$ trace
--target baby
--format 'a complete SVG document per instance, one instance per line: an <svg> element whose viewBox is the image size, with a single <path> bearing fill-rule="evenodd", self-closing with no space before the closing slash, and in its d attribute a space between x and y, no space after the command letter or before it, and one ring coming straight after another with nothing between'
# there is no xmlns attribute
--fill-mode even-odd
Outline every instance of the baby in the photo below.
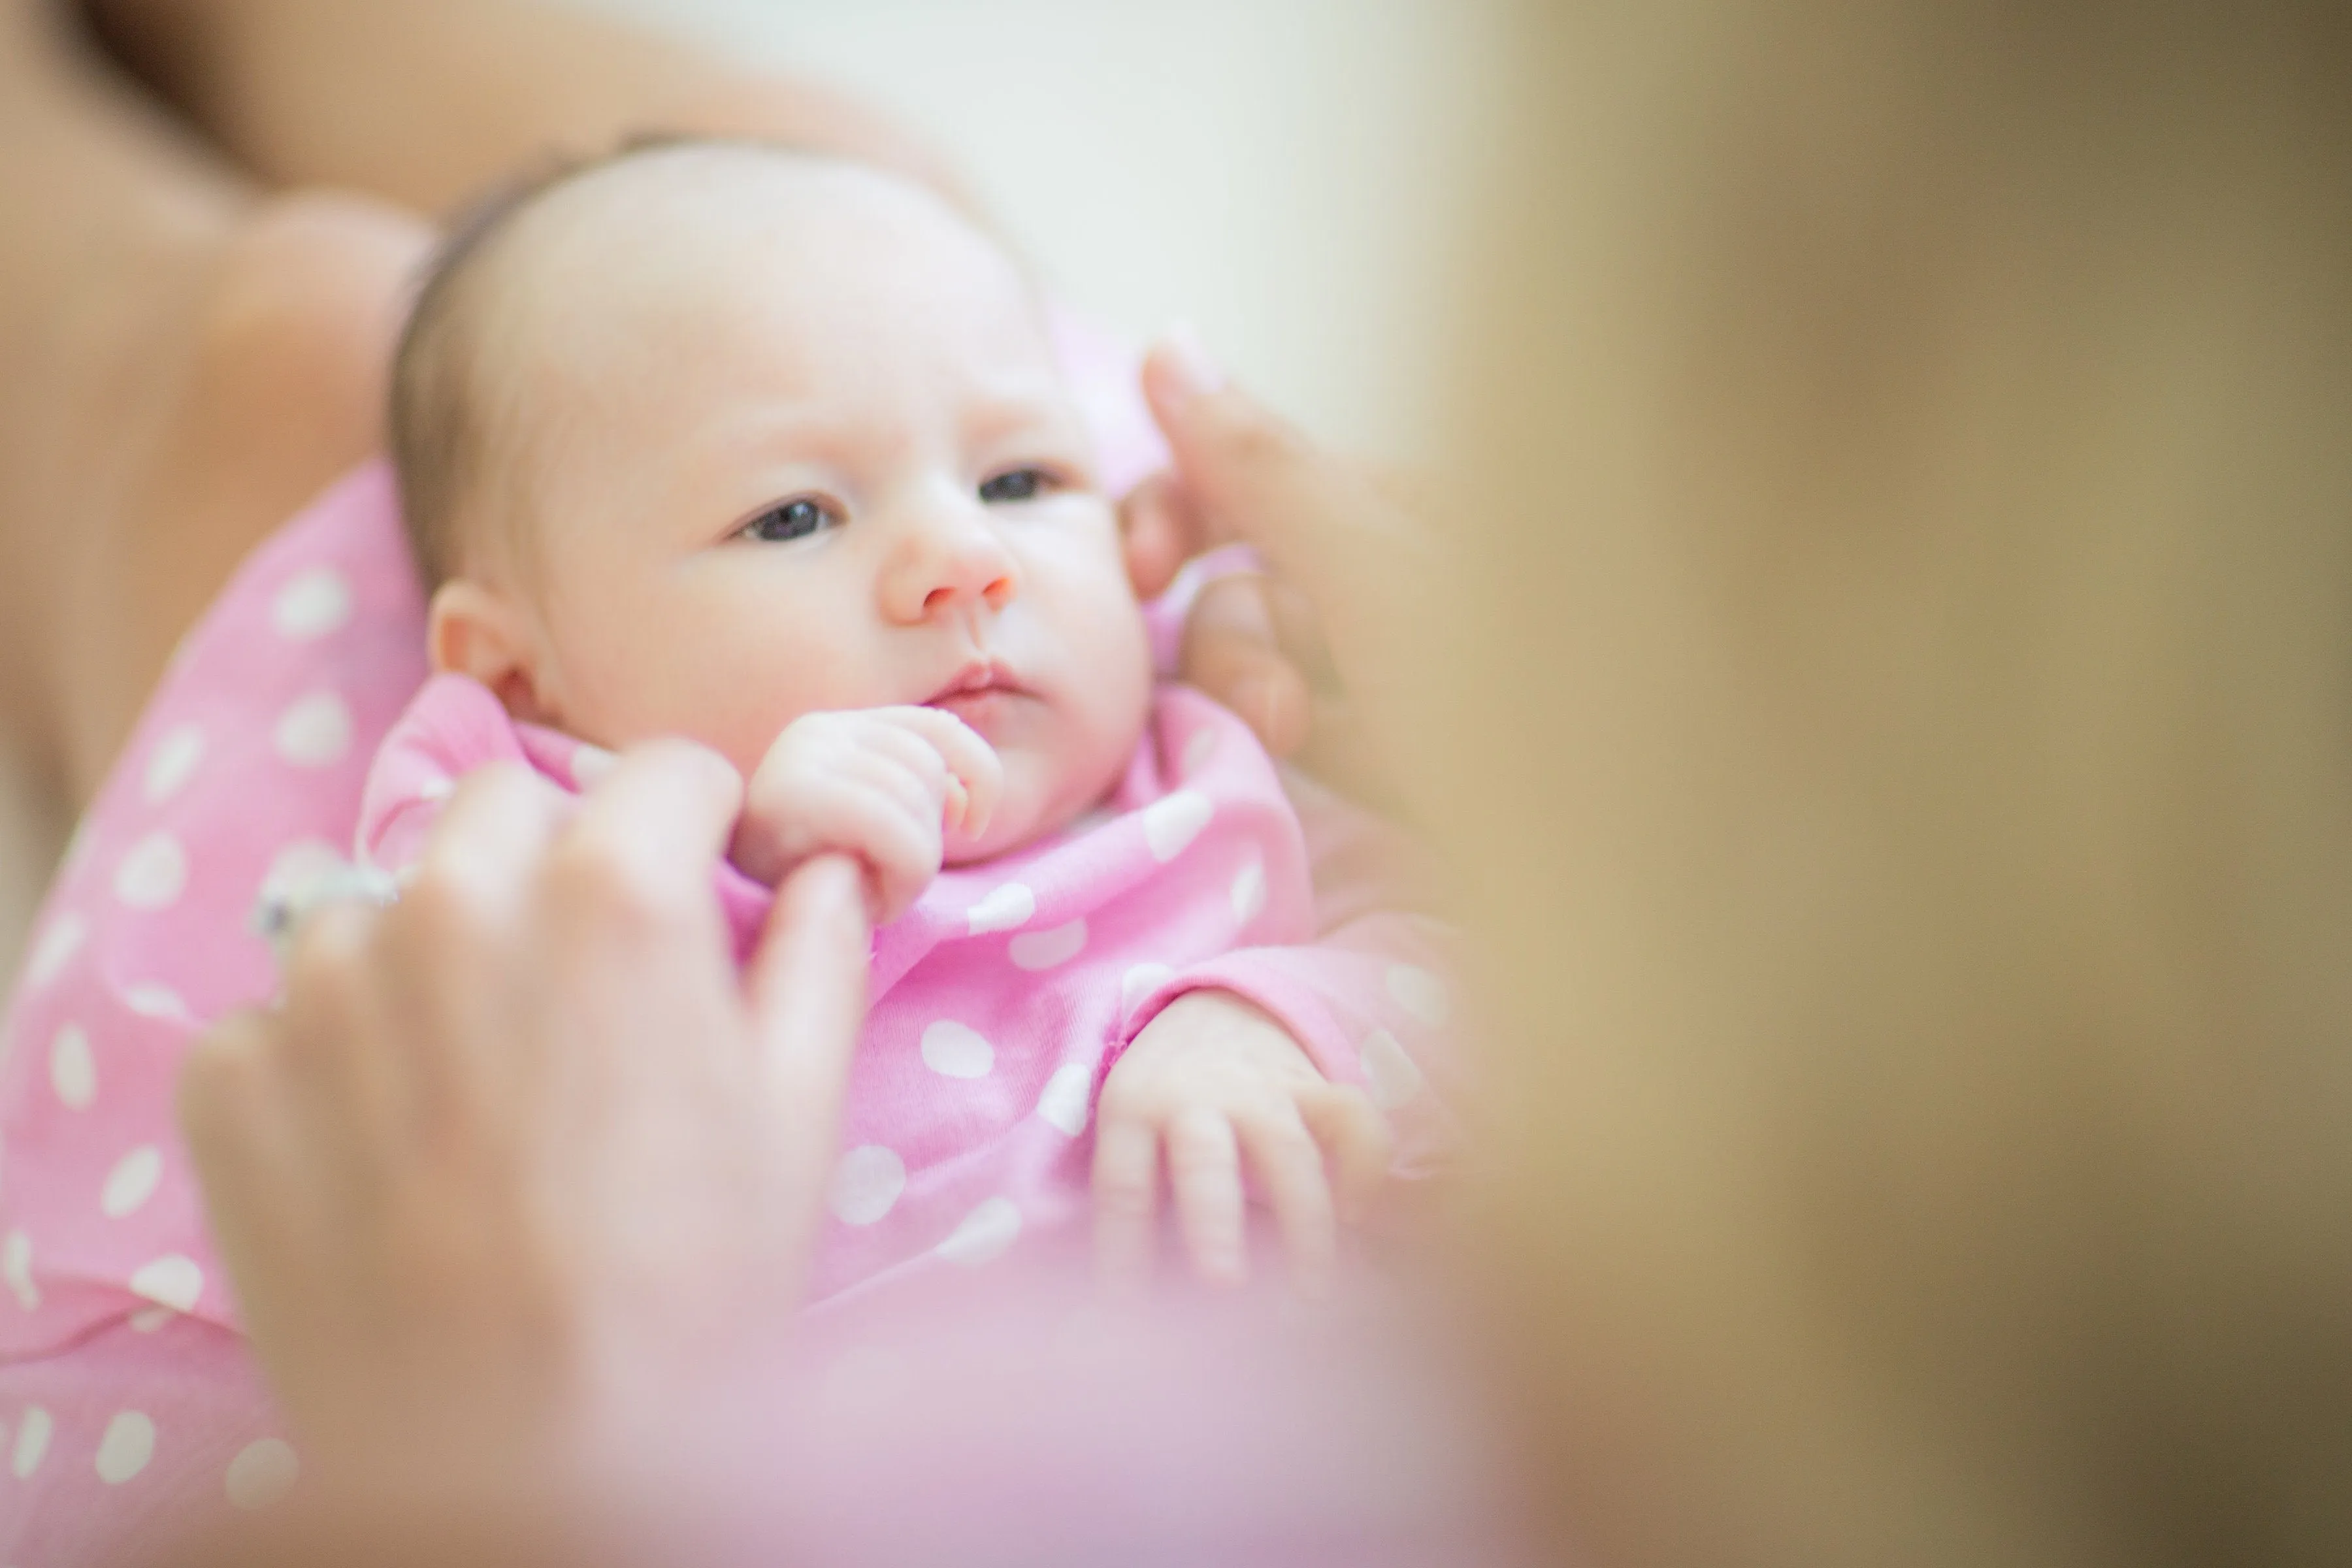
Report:
<svg viewBox="0 0 2352 1568"><path fill-rule="evenodd" d="M377 755L362 817L362 849L387 870L413 859L456 776L506 758L582 789L614 749L659 735L686 735L722 752L748 780L746 807L718 893L746 951L777 882L810 856L845 852L864 864L877 921L867 1026L854 1068L815 1294L1085 1237L1091 1205L1108 1267L1132 1273L1150 1260L1163 1156L1183 1246L1204 1278L1233 1281L1247 1271L1246 1185L1264 1196L1299 1279L1318 1284L1333 1265L1337 1211L1377 1184L1391 1161L1391 1115L1410 1146L1439 1136L1420 1071L1447 1019L1432 924L1397 910L1381 884L1377 824L1282 779L1244 725L1195 692L1155 683L1149 641L1085 424L1061 374L1034 287L1002 248L930 192L866 168L747 144L677 143L629 152L527 193L459 236L425 284L400 348L392 398L394 454L415 557L430 593L430 681Z"/></svg>

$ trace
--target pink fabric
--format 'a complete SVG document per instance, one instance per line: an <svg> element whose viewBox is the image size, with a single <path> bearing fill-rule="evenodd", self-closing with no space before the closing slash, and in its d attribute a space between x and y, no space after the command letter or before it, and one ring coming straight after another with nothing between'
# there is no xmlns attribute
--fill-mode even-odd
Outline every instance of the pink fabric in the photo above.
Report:
<svg viewBox="0 0 2352 1568"><path fill-rule="evenodd" d="M1378 888L1316 877L1309 839L1326 848L1325 869L1376 878L1383 858L1340 848L1381 835L1377 824L1326 794L1316 796L1311 834L1256 739L1238 719L1197 692L1172 685L1160 689L1146 738L1105 807L1055 837L983 864L944 870L908 913L876 933L866 1026L852 1070L831 1224L812 1278L815 1300L988 1261L1018 1245L1028 1255L1081 1252L1088 1231L1089 1110L1116 1054L1175 996L1207 986L1240 993L1281 1020L1332 1080L1365 1085L1409 1127L1403 1147L1425 1157L1444 1136L1414 1059L1429 1060L1449 1009L1431 925L1388 906ZM523 762L567 790L585 786L606 754L550 730L512 722L490 691L462 676L430 680L383 746L361 809L360 848L380 868L396 873L414 860L454 781L493 761ZM772 891L722 864L715 889L742 957L757 943ZM1363 910L1334 931L1318 924L1318 893L1328 905Z"/></svg>
<svg viewBox="0 0 2352 1568"><path fill-rule="evenodd" d="M110 1561L215 1511L260 1505L285 1489L298 1464L249 1362L171 1116L178 1057L205 1023L272 994L273 960L249 918L266 887L297 884L351 846L370 759L424 681L421 600L402 542L389 471L373 462L334 487L249 558L180 650L80 827L47 896L0 1031L0 1563L26 1568ZM901 1010L869 1067L860 1105L898 1105L889 1117L852 1126L845 1147L887 1139L909 1169L909 1192L882 1222L840 1228L827 1252L826 1289L923 1265L973 1215L951 1257L985 1253L1007 1226L979 1195L992 1179L1014 1198L1024 1239L1066 1233L1081 1194L1084 1144L1034 1112L1055 1070L1098 1062L1118 1002L1099 987L1076 999L1052 984L992 992L967 1023L992 1041L991 1073L944 1080L922 1063L918 1012ZM1323 1006L1331 978L1268 960L1255 981L1248 950L1211 953L1219 931L1274 942L1312 926L1303 868L1314 847L1279 810L1262 761L1220 744L1215 776L1243 817L1162 870L1199 899L1174 948L1144 942L1134 900L1108 915L1091 858L1118 842L1132 873L1138 818L1036 850L1021 868L1036 905L1023 925L971 935L972 912L1017 876L1009 867L957 874L883 945L891 961L916 968L933 949L1011 959L1013 942L1087 917L1089 975L1112 978L1110 953L1187 966L1188 982L1265 985L1298 1007ZM1135 392L1132 356L1067 320L1056 331L1114 488L1129 486L1165 458ZM1387 984L1367 968L1370 1012L1337 1008L1313 1026L1334 1071L1345 1075ZM1232 858L1255 849L1267 857L1266 909L1245 923L1231 914ZM1160 731L1230 725L1193 698L1163 708ZM1160 757L1139 758L1129 785L1139 805L1172 787ZM1157 646L1171 651L1181 602L1158 608ZM1349 963L1346 931L1315 964ZM1395 1063L1375 1046L1374 1079Z"/></svg>

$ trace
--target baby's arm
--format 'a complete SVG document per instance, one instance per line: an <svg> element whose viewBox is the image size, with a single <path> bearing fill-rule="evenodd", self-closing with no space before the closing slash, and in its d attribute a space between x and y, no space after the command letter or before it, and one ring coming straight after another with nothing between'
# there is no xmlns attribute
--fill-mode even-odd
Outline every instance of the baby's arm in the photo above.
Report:
<svg viewBox="0 0 2352 1568"><path fill-rule="evenodd" d="M1320 934L1308 943L1234 950L1172 975L1138 1007L1129 1047L1110 1068L1099 1104L1095 1175L1098 1259L1114 1279L1146 1270L1154 1247L1162 1147L1181 1230L1196 1268L1211 1280L1238 1279L1244 1267L1242 1170L1244 1163L1273 1210L1297 1277L1310 1288L1327 1278L1336 1249L1336 1222L1362 1213L1384 1177L1429 1175L1457 1140L1442 1085L1454 1067L1446 928L1398 906L1425 899L1409 876L1412 849L1387 825L1312 786L1293 792L1313 862Z"/></svg>
<svg viewBox="0 0 2352 1568"><path fill-rule="evenodd" d="M1002 786L1002 763L987 742L954 715L926 707L906 706L807 714L786 726L751 778L730 858L742 871L759 880L777 886L801 863L820 853L839 852L857 856L867 869L869 900L880 923L894 919L918 899L940 870L947 832L978 835L994 809Z"/></svg>
<svg viewBox="0 0 2352 1568"><path fill-rule="evenodd" d="M1320 1293L1337 1268L1338 1223L1369 1202L1384 1177L1390 1152L1386 1125L1362 1090L1328 1080L1282 1022L1240 994L1199 988L1176 996L1142 1028L1111 1070L1099 1105L1095 1176L1098 1261L1107 1279L1129 1282L1147 1273L1155 1242L1160 1161L1163 1146L1179 1225L1196 1269L1212 1283L1239 1283L1247 1274L1243 1163L1248 1163L1277 1219L1298 1285L1305 1294ZM1329 1172L1335 1166L1339 1180L1336 1204Z"/></svg>

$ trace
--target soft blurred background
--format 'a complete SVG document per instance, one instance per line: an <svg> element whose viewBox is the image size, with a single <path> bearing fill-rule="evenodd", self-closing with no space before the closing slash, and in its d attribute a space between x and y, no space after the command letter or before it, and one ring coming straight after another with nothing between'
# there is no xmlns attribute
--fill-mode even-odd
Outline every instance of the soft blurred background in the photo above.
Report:
<svg viewBox="0 0 2352 1568"><path fill-rule="evenodd" d="M1330 440L1390 456L1427 454L1440 374L1439 292L1471 216L1474 161L1489 138L1497 50L1490 0L572 0L716 46L736 59L789 65L849 87L949 152L1011 236L1075 303L1139 337L1186 318L1236 371Z"/></svg>

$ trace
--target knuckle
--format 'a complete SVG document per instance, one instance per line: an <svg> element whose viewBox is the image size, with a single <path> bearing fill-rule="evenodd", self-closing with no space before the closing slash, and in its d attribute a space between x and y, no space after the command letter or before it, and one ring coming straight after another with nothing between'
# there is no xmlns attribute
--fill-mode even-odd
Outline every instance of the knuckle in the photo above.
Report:
<svg viewBox="0 0 2352 1568"><path fill-rule="evenodd" d="M431 945L468 944L483 939L491 921L489 895L479 876L462 857L432 857L421 863L386 917L404 942Z"/></svg>
<svg viewBox="0 0 2352 1568"><path fill-rule="evenodd" d="M357 1009L365 994L371 951L372 912L352 904L334 904L315 911L299 927L285 964L285 989L289 1008L308 1015L346 1016Z"/></svg>
<svg viewBox="0 0 2352 1568"><path fill-rule="evenodd" d="M1218 1113L1195 1108L1180 1111L1169 1121L1167 1134L1171 1162L1189 1167L1231 1162L1234 1152L1230 1124Z"/></svg>
<svg viewBox="0 0 2352 1568"><path fill-rule="evenodd" d="M566 837L551 851L541 874L541 893L549 908L572 926L604 931L625 942L651 937L684 912L674 879L661 877L639 857L630 856L599 837L577 833Z"/></svg>
<svg viewBox="0 0 2352 1568"><path fill-rule="evenodd" d="M1094 1196L1099 1217L1111 1220L1140 1219L1149 1215L1153 1209L1154 1191L1151 1173L1139 1170L1097 1171L1094 1183Z"/></svg>

